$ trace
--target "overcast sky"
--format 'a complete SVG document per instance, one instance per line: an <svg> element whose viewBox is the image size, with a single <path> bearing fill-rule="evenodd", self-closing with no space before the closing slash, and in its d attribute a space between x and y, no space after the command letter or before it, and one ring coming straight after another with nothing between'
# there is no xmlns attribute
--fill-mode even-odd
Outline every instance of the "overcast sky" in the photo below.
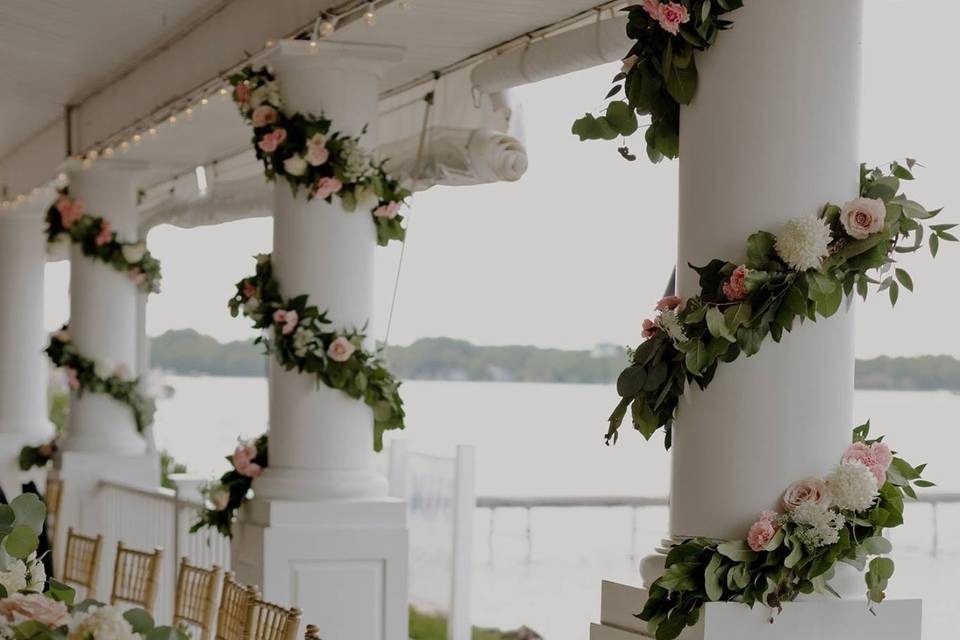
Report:
<svg viewBox="0 0 960 640"><path fill-rule="evenodd" d="M515 92L523 104L530 168L521 182L478 187L438 188L414 196L407 250L390 342L403 345L423 336L451 336L482 344L532 344L545 347L586 348L601 342L636 344L641 323L662 290L676 256L677 162L654 166L643 160L628 164L617 155L614 143L581 143L568 132L574 118L598 105L616 68L615 64L524 87ZM947 206L942 221L960 220L960 197L957 193L960 97L956 69L955 25L960 23L960 3L949 0L866 0L861 158L874 164L909 155L926 164L910 196L931 207ZM170 329L191 327L225 341L254 337L245 320L230 318L225 305L235 282L253 271L252 254L271 250L271 220L260 219L190 230L162 226L149 234L150 250L163 262L163 292L149 302L148 332L153 336ZM945 353L959 357L957 279L960 274L960 246L946 245L935 263L927 253L907 259L916 284L916 294L902 296L895 312L881 295L859 308L857 355ZM399 254L398 245L378 250L374 336L383 339ZM48 266L46 292L48 329L67 320L69 267L63 263Z"/></svg>

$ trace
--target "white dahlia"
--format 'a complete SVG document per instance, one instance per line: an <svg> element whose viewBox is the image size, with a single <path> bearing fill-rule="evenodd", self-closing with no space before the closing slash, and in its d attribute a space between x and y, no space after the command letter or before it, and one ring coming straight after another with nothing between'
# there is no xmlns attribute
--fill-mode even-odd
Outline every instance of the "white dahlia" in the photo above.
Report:
<svg viewBox="0 0 960 640"><path fill-rule="evenodd" d="M842 509L854 511L862 511L868 509L874 502L877 496L878 490L876 479L868 467L858 460L847 459L841 462L827 478L827 482L833 501L834 505Z"/></svg>
<svg viewBox="0 0 960 640"><path fill-rule="evenodd" d="M801 271L819 268L823 258L829 256L829 246L831 239L830 230L823 220L812 217L792 219L785 223L775 240L775 248L779 256L794 270Z"/></svg>
<svg viewBox="0 0 960 640"><path fill-rule="evenodd" d="M100 640L138 640L130 624L118 609L110 606L102 606L100 607L92 607L85 612L77 615L70 631L69 640L86 640L91 637Z"/></svg>
<svg viewBox="0 0 960 640"><path fill-rule="evenodd" d="M822 504L812 501L806 501L799 504L789 515L796 524L804 526L798 533L805 546L812 549L836 543L839 539L839 532L845 524L845 518L839 513L830 509Z"/></svg>

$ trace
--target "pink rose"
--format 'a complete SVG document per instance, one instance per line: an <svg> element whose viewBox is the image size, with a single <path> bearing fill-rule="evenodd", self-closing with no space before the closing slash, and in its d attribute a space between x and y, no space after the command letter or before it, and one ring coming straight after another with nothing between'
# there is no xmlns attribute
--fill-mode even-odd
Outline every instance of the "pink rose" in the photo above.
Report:
<svg viewBox="0 0 960 640"><path fill-rule="evenodd" d="M245 104L249 102L250 96L250 92L249 85L245 81L238 84L235 90L235 99L238 103Z"/></svg>
<svg viewBox="0 0 960 640"><path fill-rule="evenodd" d="M644 319L642 325L642 338L649 338L656 334L658 328L657 324L653 321L649 319Z"/></svg>
<svg viewBox="0 0 960 640"><path fill-rule="evenodd" d="M246 441L239 441L236 447L232 458L234 465L235 465L241 462L250 462L257 456L257 450L254 443Z"/></svg>
<svg viewBox="0 0 960 640"><path fill-rule="evenodd" d="M754 552L762 552L766 546L773 538L780 527L776 520L777 514L772 511L766 511L761 514L759 519L751 526L747 538L748 545Z"/></svg>
<svg viewBox="0 0 960 640"><path fill-rule="evenodd" d="M277 120L278 115L276 110L272 107L268 105L261 105L254 110L251 118L254 126L258 128L266 126L275 123Z"/></svg>
<svg viewBox="0 0 960 640"><path fill-rule="evenodd" d="M783 496L782 501L785 508L788 512L792 512L801 504L807 502L813 502L825 506L829 506L831 501L829 491L826 483L822 480L814 478L799 481L794 483L788 487Z"/></svg>
<svg viewBox="0 0 960 640"><path fill-rule="evenodd" d="M138 287L142 285L145 281L146 275L144 271L138 268L134 268L129 270L127 274L128 278Z"/></svg>
<svg viewBox="0 0 960 640"><path fill-rule="evenodd" d="M71 367L66 367L65 372L69 388L73 390L77 390L80 388L80 384L77 370Z"/></svg>
<svg viewBox="0 0 960 640"><path fill-rule="evenodd" d="M314 197L321 199L324 199L340 191L343 185L339 179L334 177L322 177L317 183L314 193Z"/></svg>
<svg viewBox="0 0 960 640"><path fill-rule="evenodd" d="M327 350L327 355L333 360L337 362L346 362L352 355L355 351L355 347L349 340L342 336L335 339L330 345Z"/></svg>
<svg viewBox="0 0 960 640"><path fill-rule="evenodd" d="M663 297L656 305L656 310L658 311L673 310L680 306L682 302L682 298L678 296L672 295Z"/></svg>
<svg viewBox="0 0 960 640"><path fill-rule="evenodd" d="M101 229L95 238L95 245L99 247L109 243L112 239L110 224L107 220L102 223Z"/></svg>
<svg viewBox="0 0 960 640"><path fill-rule="evenodd" d="M15 623L34 621L55 628L67 625L70 621L69 613L65 604L38 593L23 594L19 593L13 593L0 601L0 616L4 616L8 622Z"/></svg>
<svg viewBox="0 0 960 640"><path fill-rule="evenodd" d="M64 227L68 229L85 214L85 208L82 201L76 200L71 201L70 198L62 197L58 200L57 207L61 215L61 221Z"/></svg>
<svg viewBox="0 0 960 640"><path fill-rule="evenodd" d="M885 203L879 198L857 198L845 204L841 211L840 222L848 234L855 239L864 239L869 236L880 231L884 228L886 213Z"/></svg>
<svg viewBox="0 0 960 640"><path fill-rule="evenodd" d="M400 202L391 202L386 205L379 206L373 211L373 215L378 218L391 219L395 218L397 215L401 206Z"/></svg>
<svg viewBox="0 0 960 640"><path fill-rule="evenodd" d="M659 0L644 0L642 6L644 10L649 16L655 20L659 21L660 17L660 5Z"/></svg>
<svg viewBox="0 0 960 640"><path fill-rule="evenodd" d="M748 292L745 283L745 278L749 271L746 266L742 265L737 267L731 275L729 281L723 284L722 290L724 294L729 301L737 301L742 300L747 297Z"/></svg>
<svg viewBox="0 0 960 640"><path fill-rule="evenodd" d="M243 285L242 291L244 298L249 298L256 297L257 293L257 287L249 281L245 281Z"/></svg>
<svg viewBox="0 0 960 640"><path fill-rule="evenodd" d="M285 129L281 128L277 128L271 132L264 135L262 139L258 143L258 147L263 151L267 153L272 153L286 140L287 134Z"/></svg>
<svg viewBox="0 0 960 640"><path fill-rule="evenodd" d="M871 445L861 442L857 442L850 445L844 454L843 461L858 461L868 468L876 479L878 487L882 487L886 480L886 473L892 461L892 453L888 446L881 442L876 442Z"/></svg>
<svg viewBox="0 0 960 640"><path fill-rule="evenodd" d="M277 324L282 324L281 331L282 335L289 335L295 330L299 321L298 313L294 310L276 310L273 315L273 321Z"/></svg>
<svg viewBox="0 0 960 640"><path fill-rule="evenodd" d="M307 141L307 150L305 157L308 164L312 166L319 166L327 162L329 155L329 151L325 148L326 138L321 134L316 134Z"/></svg>
<svg viewBox="0 0 960 640"><path fill-rule="evenodd" d="M262 466L253 462L241 460L240 462L236 462L234 463L236 471L243 476L251 478L257 478L262 472Z"/></svg>
<svg viewBox="0 0 960 640"><path fill-rule="evenodd" d="M671 1L670 3L660 4L657 18L661 27L670 34L677 35L681 24L689 22L689 15L685 6Z"/></svg>

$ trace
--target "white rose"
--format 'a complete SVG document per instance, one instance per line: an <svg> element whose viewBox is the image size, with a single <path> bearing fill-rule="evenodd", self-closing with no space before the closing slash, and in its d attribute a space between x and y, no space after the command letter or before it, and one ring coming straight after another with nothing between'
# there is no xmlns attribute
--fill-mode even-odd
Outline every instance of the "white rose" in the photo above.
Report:
<svg viewBox="0 0 960 640"><path fill-rule="evenodd" d="M128 263L135 264L140 262L145 255L146 251L145 243L141 241L136 243L123 245L121 251L124 258Z"/></svg>
<svg viewBox="0 0 960 640"><path fill-rule="evenodd" d="M104 380L112 376L116 369L116 365L108 360L104 360L100 361L96 361L94 365L94 372L97 377Z"/></svg>
<svg viewBox="0 0 960 640"><path fill-rule="evenodd" d="M845 204L841 211L840 222L848 234L855 239L863 239L882 230L884 226L886 215L886 206L880 198L857 198Z"/></svg>
<svg viewBox="0 0 960 640"><path fill-rule="evenodd" d="M14 559L12 565L8 571L0 571L0 583L6 590L8 594L19 592L27 587L27 569L22 560Z"/></svg>
<svg viewBox="0 0 960 640"><path fill-rule="evenodd" d="M373 189L365 188L358 188L355 193L357 203L358 207L365 209L371 209L379 204L379 197Z"/></svg>
<svg viewBox="0 0 960 640"><path fill-rule="evenodd" d="M284 161L283 166L286 173L293 176L303 176L307 169L307 162L301 155L294 155Z"/></svg>

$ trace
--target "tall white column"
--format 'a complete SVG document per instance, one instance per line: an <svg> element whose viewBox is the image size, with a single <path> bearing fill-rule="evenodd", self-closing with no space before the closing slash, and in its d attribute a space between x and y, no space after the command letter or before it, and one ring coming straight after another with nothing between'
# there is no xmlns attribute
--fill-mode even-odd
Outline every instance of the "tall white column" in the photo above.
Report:
<svg viewBox="0 0 960 640"><path fill-rule="evenodd" d="M253 484L255 499L235 527L232 564L241 580L261 585L267 598L303 609L304 619L319 626L324 637L357 640L398 640L407 638L407 537L404 502L386 496L386 481L374 469L372 410L363 402L318 383L312 376L284 370L271 359L269 372L270 416L269 466ZM370 215L364 211L345 212L339 202L307 201L305 191L294 197L288 185L279 179L274 188L274 268L285 297L308 294L310 303L328 311L335 330L362 329L372 315L373 263L377 235ZM361 143L369 150L376 147L380 73L401 58L402 49L321 41L311 48L307 42L284 41L276 48L272 63L287 111L326 115L337 131L358 136L367 127Z"/></svg>
<svg viewBox="0 0 960 640"><path fill-rule="evenodd" d="M680 193L677 292L685 299L699 293L698 275L686 265L704 265L714 258L744 262L746 237L759 229L776 233L787 219L816 215L826 202L841 204L857 196L860 76L861 1L817 0L789 3L772 0L754 0L732 14L733 28L720 34L714 47L698 57L699 87L692 104L680 110ZM782 492L791 482L830 471L849 444L853 425L854 336L852 311L844 307L832 318L796 326L778 345L768 338L757 355L721 365L707 390L692 389L680 405L673 431L670 531L673 540L695 537L742 540L761 511L778 508ZM734 603L707 604L698 627L684 632L683 640L704 638L781 639L831 637L919 640L919 601L884 602L877 618L864 611L863 602L836 601L789 603L771 628L768 612ZM592 626L590 640L624 640L644 635L647 624L634 618L645 598L644 590L605 582L600 625ZM862 576L851 581L851 568L840 564L834 586L863 600ZM663 573L663 549L641 563L641 573L646 587Z"/></svg>
<svg viewBox="0 0 960 640"><path fill-rule="evenodd" d="M44 232L44 214L39 206L23 205L16 209L0 213L0 300L5 301L0 307L0 486L8 496L19 493L17 456L23 445L39 444L53 435L53 429L47 417L47 361L43 351L46 345L46 333L44 327L44 272L46 261L46 242Z"/></svg>

